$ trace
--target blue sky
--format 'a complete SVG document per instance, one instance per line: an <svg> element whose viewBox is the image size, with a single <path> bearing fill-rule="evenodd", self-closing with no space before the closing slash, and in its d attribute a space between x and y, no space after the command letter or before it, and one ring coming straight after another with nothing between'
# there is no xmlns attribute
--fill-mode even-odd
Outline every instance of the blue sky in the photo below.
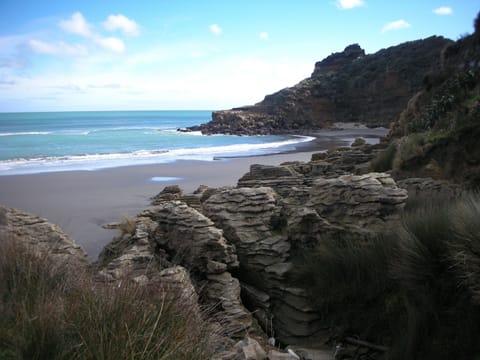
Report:
<svg viewBox="0 0 480 360"><path fill-rule="evenodd" d="M473 21L480 8L480 0L411 1L357 0L248 0L239 1L200 0L92 0L76 1L0 0L0 112L23 111L180 109L224 109L258 102L267 94L295 84L310 75L316 62L334 52L342 51L348 44L357 43L368 53L406 41L440 35L456 40L462 35L473 32Z"/></svg>

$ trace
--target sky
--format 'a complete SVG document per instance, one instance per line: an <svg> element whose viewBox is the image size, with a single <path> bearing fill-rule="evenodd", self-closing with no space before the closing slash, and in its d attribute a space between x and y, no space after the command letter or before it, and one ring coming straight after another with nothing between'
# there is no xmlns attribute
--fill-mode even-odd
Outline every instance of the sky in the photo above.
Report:
<svg viewBox="0 0 480 360"><path fill-rule="evenodd" d="M194 109L217 110L257 103L266 95L297 83L312 74L314 63L357 42L368 54L403 42L439 35L455 40L473 32L473 21L480 9L480 0L262 0L85 0L81 1L59 0L0 0L0 112L126 110L185 110Z"/></svg>

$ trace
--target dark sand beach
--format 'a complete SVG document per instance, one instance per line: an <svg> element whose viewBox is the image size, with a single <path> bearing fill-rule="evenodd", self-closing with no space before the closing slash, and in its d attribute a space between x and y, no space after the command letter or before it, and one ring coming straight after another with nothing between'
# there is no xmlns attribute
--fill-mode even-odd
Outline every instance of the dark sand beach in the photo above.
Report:
<svg viewBox="0 0 480 360"><path fill-rule="evenodd" d="M384 135L385 131L377 132L373 129L363 130L357 129L338 132L324 132L330 135L299 146L296 152L239 158L221 159L214 161L180 161L164 164L132 166L93 171L82 171L60 172L24 175L0 176L0 205L17 208L45 218L58 225L79 244L84 248L93 262L101 250L116 234L116 230L104 230L101 225L114 221L118 221L127 216L133 216L149 206L149 199L168 185L178 184L186 194L192 192L202 184L214 187L229 185L236 185L237 180L248 171L251 164L265 164L276 165L289 161L309 161L312 153L341 145L346 145L357 136ZM167 181L151 181L156 177L174 178Z"/></svg>

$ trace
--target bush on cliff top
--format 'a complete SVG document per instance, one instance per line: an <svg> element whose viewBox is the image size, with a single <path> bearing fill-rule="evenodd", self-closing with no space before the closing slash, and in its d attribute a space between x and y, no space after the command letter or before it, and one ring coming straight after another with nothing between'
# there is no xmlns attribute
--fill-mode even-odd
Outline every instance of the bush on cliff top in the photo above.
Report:
<svg viewBox="0 0 480 360"><path fill-rule="evenodd" d="M299 277L311 292L313 302L325 320L338 330L341 336L358 336L363 339L390 346L390 350L385 357L389 359L467 359L480 358L480 347L477 336L480 332L480 221L480 196L473 195L452 203L435 201L411 208L403 216L401 225L385 234L372 237L368 239L324 238L315 250L305 255L305 265L301 268Z"/></svg>
<svg viewBox="0 0 480 360"><path fill-rule="evenodd" d="M192 306L164 293L161 289L143 286L127 281L115 286L95 283L88 274L73 274L67 267L56 265L46 256L40 256L13 239L2 237L0 241L0 359L190 359L208 359L210 355L210 330Z"/></svg>

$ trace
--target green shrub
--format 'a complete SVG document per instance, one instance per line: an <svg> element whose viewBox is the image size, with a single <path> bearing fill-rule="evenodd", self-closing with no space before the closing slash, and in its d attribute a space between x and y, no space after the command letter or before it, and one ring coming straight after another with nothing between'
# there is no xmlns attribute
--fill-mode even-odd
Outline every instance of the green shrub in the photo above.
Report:
<svg viewBox="0 0 480 360"><path fill-rule="evenodd" d="M201 312L189 301L183 301L173 293L167 293L160 287L142 286L126 280L116 285L95 283L89 274L83 273L74 275L69 269L55 264L47 254L38 254L23 246L18 239L0 238L0 359L208 359L211 355L211 327L202 320Z"/></svg>
<svg viewBox="0 0 480 360"><path fill-rule="evenodd" d="M424 142L424 138L423 134L412 134L405 137L399 142L393 163L393 169L398 170L404 168L406 163L417 157L421 157L424 153L423 148Z"/></svg>
<svg viewBox="0 0 480 360"><path fill-rule="evenodd" d="M466 197L456 206L455 211L452 215L452 223L454 236L452 241L448 242L454 267L457 272L462 284L469 290L474 302L480 306L480 195L476 195Z"/></svg>
<svg viewBox="0 0 480 360"><path fill-rule="evenodd" d="M322 317L325 323L336 328L338 332L344 335L359 335L365 339L378 339L376 334L385 332L389 324L378 319L387 318L381 315L391 312L396 306L397 301L392 294L391 284L388 275L389 260L395 248L388 236L381 236L364 239L353 236L327 236L322 238L320 242L313 250L306 253L299 261L298 272L295 277L309 292L314 305Z"/></svg>
<svg viewBox="0 0 480 360"><path fill-rule="evenodd" d="M375 172L385 172L393 169L393 163L397 150L397 144L391 143L388 147L377 155L370 163L370 169Z"/></svg>

